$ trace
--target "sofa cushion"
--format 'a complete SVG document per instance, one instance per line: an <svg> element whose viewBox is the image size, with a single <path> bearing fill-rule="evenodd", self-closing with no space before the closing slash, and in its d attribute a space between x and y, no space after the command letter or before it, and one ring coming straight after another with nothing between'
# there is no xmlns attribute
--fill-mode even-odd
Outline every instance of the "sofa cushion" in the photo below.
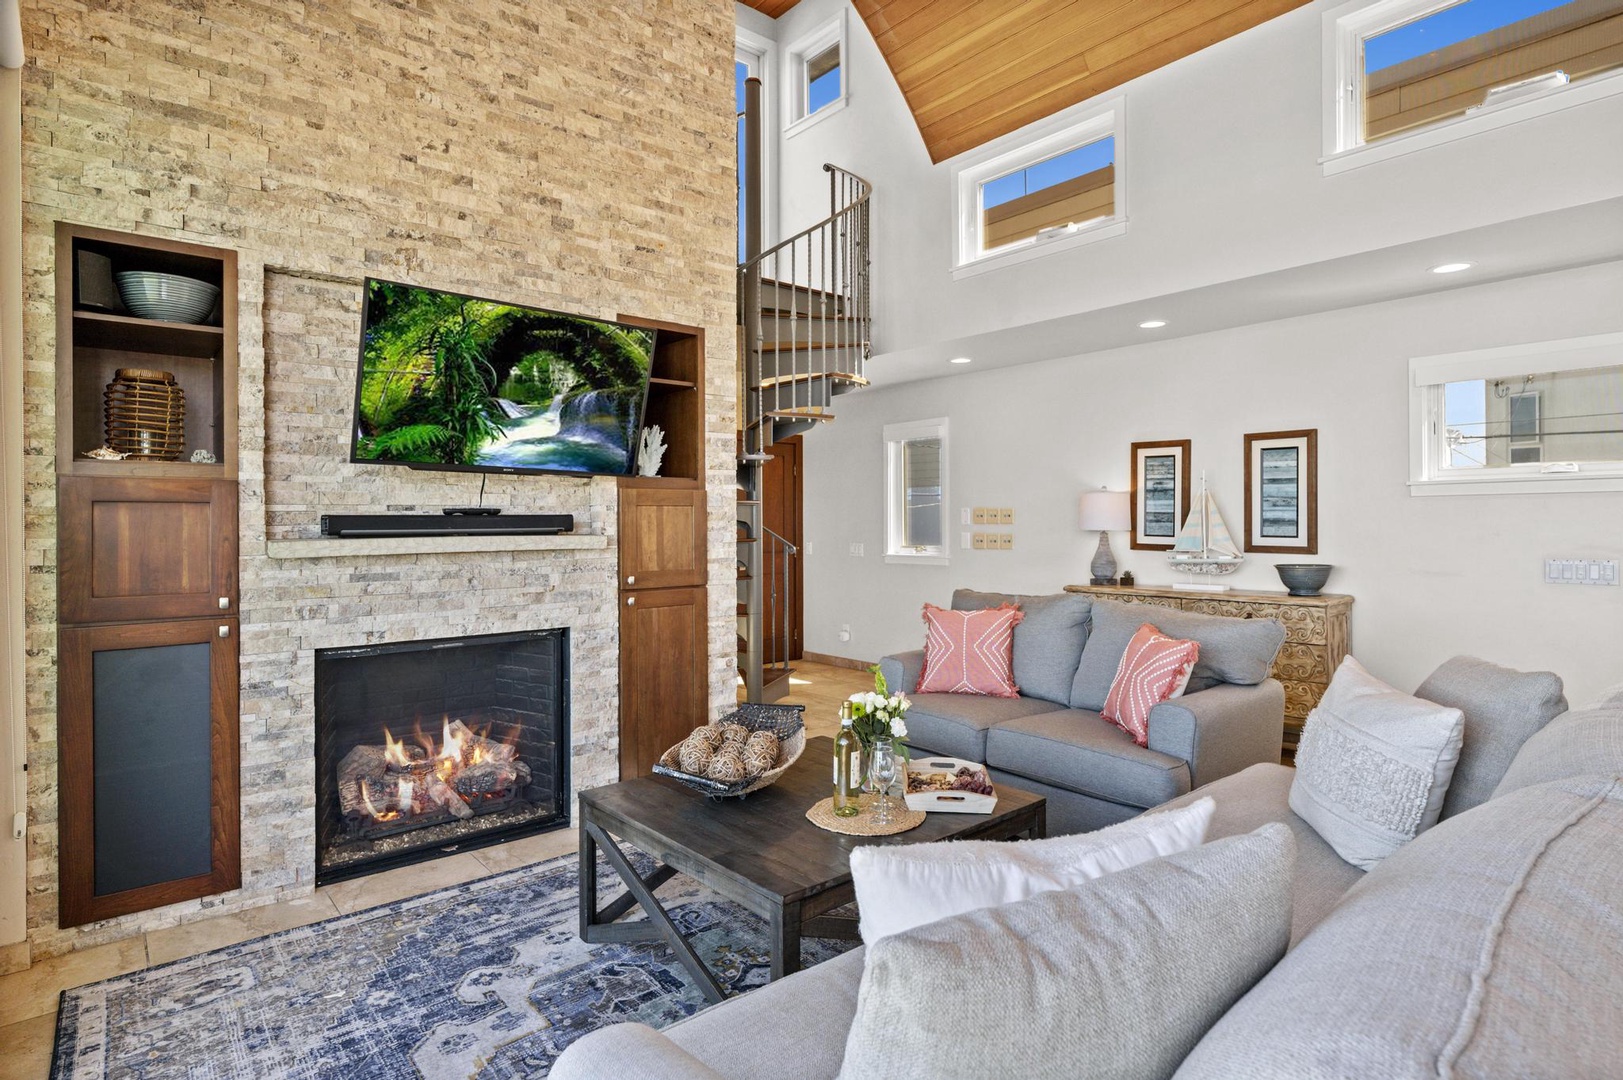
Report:
<svg viewBox="0 0 1623 1080"><path fill-rule="evenodd" d="M953 610L978 610L997 607L1005 603L1017 603L1026 617L1015 629L1013 641L1013 668L1015 681L1023 695L1040 698L1064 706L1069 704L1071 687L1091 626L1092 599L1087 596L1074 594L1036 595L990 593L959 588L952 596Z"/></svg>
<svg viewBox="0 0 1623 1080"><path fill-rule="evenodd" d="M1257 764L1208 784L1148 812L1147 817L1187 806L1208 796L1217 804L1207 833L1208 841L1248 833L1270 822L1283 822L1296 837L1296 859L1292 879L1292 947L1326 918L1349 889L1366 875L1364 871L1342 860L1314 829L1290 810L1288 798L1295 771L1290 767L1273 763Z"/></svg>
<svg viewBox="0 0 1623 1080"><path fill-rule="evenodd" d="M1308 715L1296 755L1297 774L1291 790L1290 806L1346 860L1367 870L1437 822L1460 749L1463 727L1462 711L1406 695L1369 674L1352 656L1344 658L1319 703Z"/></svg>
<svg viewBox="0 0 1623 1080"><path fill-rule="evenodd" d="M950 611L926 602L921 616L927 627L924 666L914 693L955 693L1012 698L1021 694L1013 676L1012 645L1014 628L1024 619L1024 613L1012 605L980 611Z"/></svg>
<svg viewBox="0 0 1623 1080"><path fill-rule="evenodd" d="M860 845L850 852L850 868L861 920L861 936L870 945L885 937L964 912L1020 901L1047 892L1068 888L1151 859L1193 848L1204 842L1214 806L1207 798L1171 813L1139 817L1094 832L1022 841L963 840L893 845Z"/></svg>
<svg viewBox="0 0 1623 1080"><path fill-rule="evenodd" d="M1147 621L1167 636L1199 642L1200 654L1186 692L1193 693L1219 683L1255 685L1267 679L1286 633L1282 625L1272 620L1256 619L1250 620L1202 614L1161 607L1100 599L1093 602L1091 627L1068 699L1072 707L1098 711L1103 707L1121 659L1134 633Z"/></svg>
<svg viewBox="0 0 1623 1080"><path fill-rule="evenodd" d="M1448 788L1441 814L1442 820L1487 801L1524 743L1555 717L1568 710L1561 678L1550 672L1521 672L1463 655L1446 661L1416 689L1414 696L1463 711L1464 731L1460 756Z"/></svg>
<svg viewBox="0 0 1623 1080"><path fill-rule="evenodd" d="M1158 805L1190 790L1188 763L1176 757L1138 746L1130 735L1090 710L1064 710L1011 719L991 729L986 736L986 763L992 767L1121 804L1144 808Z"/></svg>
<svg viewBox="0 0 1623 1080"><path fill-rule="evenodd" d="M909 745L934 753L985 763L987 731L994 726L1014 719L1057 710L1055 703L1026 697L1006 698L951 694L917 694L910 697L910 706L905 718Z"/></svg>
<svg viewBox="0 0 1623 1080"><path fill-rule="evenodd" d="M1135 633L1121 661L1100 715L1130 734L1140 746L1148 746L1149 717L1153 707L1184 694L1199 652L1198 642L1170 638L1160 633L1148 622Z"/></svg>
<svg viewBox="0 0 1623 1080"><path fill-rule="evenodd" d="M831 1080L838 1075L849 1029L856 1010L857 995L863 971L864 950L859 948L701 1011L662 1030L671 1041L728 1080L756 1080L769 1076L777 1080ZM633 1080L638 1076L665 1076L657 1070L646 1074L623 1072L604 1075L623 1080Z"/></svg>
<svg viewBox="0 0 1623 1080"><path fill-rule="evenodd" d="M1223 840L1118 871L1068 890L1049 892L1027 901L962 914L883 939L870 947L840 1077L844 1080L889 1080L917 1076L1018 1077L1024 1080L1158 1080L1167 1076L1209 1028L1283 954L1288 936L1291 834L1275 823L1253 835Z"/></svg>
<svg viewBox="0 0 1623 1080"><path fill-rule="evenodd" d="M1623 778L1589 777L1554 782L1505 795L1438 825L1371 871L1327 919L1218 1023L1177 1072L1178 1080L1327 1080L1351 1077L1415 1078L1596 1077L1617 1075L1617 1033L1623 1030L1623 871Z"/></svg>
<svg viewBox="0 0 1623 1080"><path fill-rule="evenodd" d="M1560 715L1526 741L1495 788L1494 799L1519 789L1555 780L1594 774L1613 775L1623 773L1623 694Z"/></svg>

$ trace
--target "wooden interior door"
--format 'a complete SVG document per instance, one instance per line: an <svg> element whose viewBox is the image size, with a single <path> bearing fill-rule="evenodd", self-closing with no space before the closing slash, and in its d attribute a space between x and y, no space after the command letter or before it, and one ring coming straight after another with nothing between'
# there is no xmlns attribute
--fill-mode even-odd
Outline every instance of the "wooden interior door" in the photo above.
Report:
<svg viewBox="0 0 1623 1080"><path fill-rule="evenodd" d="M795 436L772 444L768 452L773 456L763 467L761 502L761 521L765 527L790 542L800 554L787 560L787 574L779 579L786 585L775 599L772 593L773 568L765 563L764 557L777 549L769 544L763 554L765 620L763 626L765 662L778 663L800 659L802 655L804 542L802 468L802 436Z"/></svg>
<svg viewBox="0 0 1623 1080"><path fill-rule="evenodd" d="M73 926L239 888L238 620L230 618L70 628L60 630L59 669L60 926Z"/></svg>
<svg viewBox="0 0 1623 1080"><path fill-rule="evenodd" d="M701 587L628 590L620 593L620 760L622 780L648 774L664 752L709 718L707 588Z"/></svg>
<svg viewBox="0 0 1623 1080"><path fill-rule="evenodd" d="M64 476L59 479L59 598L61 622L75 624L161 619L231 617L237 615L237 504L235 483L227 480L150 479Z"/></svg>

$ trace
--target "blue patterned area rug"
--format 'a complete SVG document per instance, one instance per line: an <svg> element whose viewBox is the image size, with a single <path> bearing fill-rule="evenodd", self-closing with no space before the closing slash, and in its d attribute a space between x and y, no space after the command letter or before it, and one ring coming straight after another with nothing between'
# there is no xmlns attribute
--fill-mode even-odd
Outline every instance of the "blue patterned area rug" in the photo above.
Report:
<svg viewBox="0 0 1623 1080"><path fill-rule="evenodd" d="M543 1078L564 1046L600 1026L636 1020L660 1027L692 1014L706 1003L676 959L662 944L586 944L578 938L577 857L570 855L441 891L276 934L62 993L51 1080L447 1080ZM663 902L727 990L742 993L768 981L765 923L681 874L657 890ZM821 962L851 947L848 943L806 939L804 963ZM606 864L601 864L601 901L618 894Z"/></svg>

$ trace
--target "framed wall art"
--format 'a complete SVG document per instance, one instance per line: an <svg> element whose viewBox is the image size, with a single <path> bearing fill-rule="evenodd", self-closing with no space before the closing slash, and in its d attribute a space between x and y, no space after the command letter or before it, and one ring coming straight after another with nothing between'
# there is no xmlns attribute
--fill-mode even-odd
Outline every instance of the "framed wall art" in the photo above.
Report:
<svg viewBox="0 0 1623 1080"><path fill-rule="evenodd" d="M1170 550L1189 510L1191 440L1157 441L1131 444L1132 508L1132 525L1131 548L1138 550Z"/></svg>
<svg viewBox="0 0 1623 1080"><path fill-rule="evenodd" d="M1301 430L1245 434L1245 551L1258 553L1317 554L1317 429Z"/></svg>

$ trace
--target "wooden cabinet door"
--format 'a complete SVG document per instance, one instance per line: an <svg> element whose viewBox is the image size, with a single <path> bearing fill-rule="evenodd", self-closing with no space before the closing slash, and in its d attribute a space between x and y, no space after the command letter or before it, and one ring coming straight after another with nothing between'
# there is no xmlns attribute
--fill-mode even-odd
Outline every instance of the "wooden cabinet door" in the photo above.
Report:
<svg viewBox="0 0 1623 1080"><path fill-rule="evenodd" d="M708 578L706 496L702 486L673 486L668 482L641 483L628 479L620 485L619 538L620 584L622 590L704 585Z"/></svg>
<svg viewBox="0 0 1623 1080"><path fill-rule="evenodd" d="M240 886L237 620L231 618L61 629L59 645L59 809L60 925L68 927L234 889Z"/></svg>
<svg viewBox="0 0 1623 1080"><path fill-rule="evenodd" d="M701 587L628 591L620 594L620 758L622 779L648 774L664 752L708 719L707 590Z"/></svg>
<svg viewBox="0 0 1623 1080"><path fill-rule="evenodd" d="M187 618L219 618L237 615L237 485L226 480L140 479L64 476L59 479L59 597L61 622L72 624Z"/></svg>

